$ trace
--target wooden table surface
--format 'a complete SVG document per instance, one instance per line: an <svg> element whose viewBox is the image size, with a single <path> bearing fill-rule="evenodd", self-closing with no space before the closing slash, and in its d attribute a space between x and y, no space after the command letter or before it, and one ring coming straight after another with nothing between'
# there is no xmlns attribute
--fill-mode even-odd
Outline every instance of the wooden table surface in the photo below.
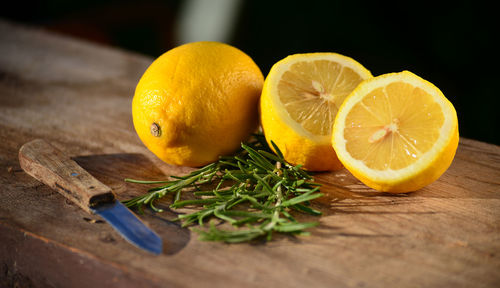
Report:
<svg viewBox="0 0 500 288"><path fill-rule="evenodd" d="M366 187L352 177L347 170L317 175L317 180L325 184L321 191L326 194L313 204L325 214L319 218L320 226L310 230L311 236L294 238L279 235L273 242L232 245L199 241L196 234L169 221L175 215L170 211L158 215L148 211L140 217L164 238L165 253L157 257L127 244L109 225L90 215L20 170L17 153L22 144L36 138L43 138L68 154L103 183L113 188L121 200L146 192L145 187L123 182L124 177L155 179L187 172L188 168L170 166L161 162L143 146L134 131L131 118L131 103L135 85L153 59L124 51L95 45L0 21L0 287L311 287L500 287L500 147L462 138L452 166L438 181L414 193L395 195L379 193ZM167 198L161 206L167 208L171 200Z"/></svg>

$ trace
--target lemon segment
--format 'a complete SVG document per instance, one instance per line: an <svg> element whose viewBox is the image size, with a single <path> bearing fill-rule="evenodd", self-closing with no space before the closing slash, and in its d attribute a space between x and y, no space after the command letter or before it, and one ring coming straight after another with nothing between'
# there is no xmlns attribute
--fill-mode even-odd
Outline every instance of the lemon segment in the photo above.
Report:
<svg viewBox="0 0 500 288"><path fill-rule="evenodd" d="M372 77L369 71L351 58L335 53L308 53L289 56L274 65L266 78L261 98L261 123L268 142L274 141L283 153L287 161L295 165L300 164L306 169L316 171L337 170L342 167L330 143L333 123L339 107L350 92L363 80Z"/></svg>
<svg viewBox="0 0 500 288"><path fill-rule="evenodd" d="M390 192L407 192L419 189L431 183L441 176L452 162L458 143L458 122L455 109L438 88L407 70L400 73L385 74L365 81L358 86L345 101L340 108L335 121L332 136L332 144L340 160L349 171L367 185L378 190Z"/></svg>

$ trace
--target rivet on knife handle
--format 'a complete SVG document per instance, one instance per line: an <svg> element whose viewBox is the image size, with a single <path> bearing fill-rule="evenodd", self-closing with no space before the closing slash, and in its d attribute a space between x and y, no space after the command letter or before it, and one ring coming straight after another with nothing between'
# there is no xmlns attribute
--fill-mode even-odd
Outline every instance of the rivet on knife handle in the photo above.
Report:
<svg viewBox="0 0 500 288"><path fill-rule="evenodd" d="M82 168L74 161L68 157L62 152L41 139L37 139L23 145L19 151L19 157L21 168L28 174L47 185L75 203L89 213L93 213L90 208L105 202L112 202L115 197L110 188L99 181Z"/></svg>

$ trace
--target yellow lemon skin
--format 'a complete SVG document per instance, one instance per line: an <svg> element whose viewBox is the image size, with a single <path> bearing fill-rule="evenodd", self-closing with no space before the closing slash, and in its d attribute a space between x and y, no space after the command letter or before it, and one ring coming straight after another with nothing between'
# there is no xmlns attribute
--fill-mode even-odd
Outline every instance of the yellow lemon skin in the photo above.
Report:
<svg viewBox="0 0 500 288"><path fill-rule="evenodd" d="M220 155L226 155L235 151L240 145L258 126L258 103L264 79L261 71L251 58L239 49L223 43L203 41L184 44L166 52L153 62L143 75L136 88L132 104L133 123L139 137L149 150L162 160L170 164L197 167L217 160Z"/></svg>

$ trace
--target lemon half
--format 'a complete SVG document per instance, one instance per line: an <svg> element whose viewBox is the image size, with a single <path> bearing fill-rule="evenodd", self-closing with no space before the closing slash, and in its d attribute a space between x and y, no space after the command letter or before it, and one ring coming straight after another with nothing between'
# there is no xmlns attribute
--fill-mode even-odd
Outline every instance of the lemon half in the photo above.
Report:
<svg viewBox="0 0 500 288"><path fill-rule="evenodd" d="M340 106L344 100L358 85L362 81L371 77L371 73L360 64L351 58L335 53L309 53L292 55L274 64L265 80L260 103L262 128L268 142L273 141L283 153L286 160L294 165L301 164L305 169L314 171L337 170L342 167L331 145L331 133L335 117Z"/></svg>
<svg viewBox="0 0 500 288"><path fill-rule="evenodd" d="M407 192L419 189L438 179L452 163L459 141L457 114L453 106L436 86L408 71L386 74L367 80L360 84L344 102L338 112L333 129L332 144L341 162L352 174L368 186L381 191L394 192Z"/></svg>

